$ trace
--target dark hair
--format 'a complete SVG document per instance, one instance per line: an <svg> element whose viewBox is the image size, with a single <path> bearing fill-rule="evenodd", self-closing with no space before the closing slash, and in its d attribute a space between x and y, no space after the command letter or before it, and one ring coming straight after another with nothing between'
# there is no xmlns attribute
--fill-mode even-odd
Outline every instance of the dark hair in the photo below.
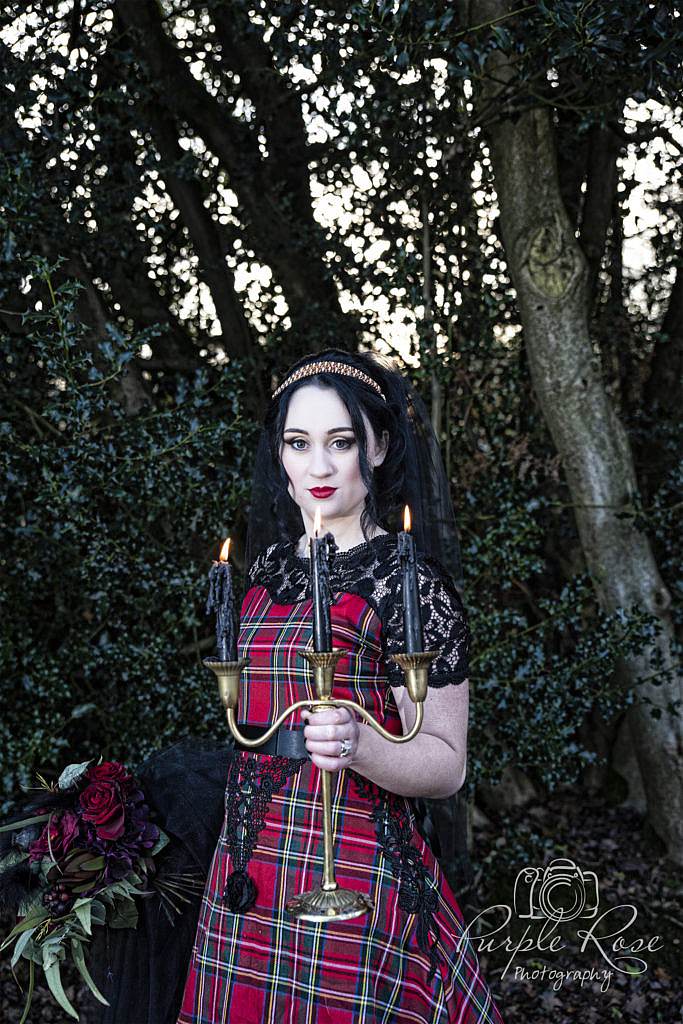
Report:
<svg viewBox="0 0 683 1024"><path fill-rule="evenodd" d="M385 396L386 401L369 385L355 377L328 371L314 373L290 385L270 403L264 421L273 471L272 488L272 506L282 537L288 537L291 530L293 501L288 492L289 481L280 457L288 408L292 395L302 386L313 383L335 390L348 410L354 434L358 445L360 474L368 491L360 521L363 536L367 541L371 523L387 528L400 506L403 493L407 425L395 376L397 371L384 366L378 357L367 353L353 353L336 349L328 349L322 352L307 355L290 367L286 376L311 363L329 359L345 363L361 370L376 381ZM381 440L384 430L388 432L388 447L383 461L378 467L370 467L367 456L367 434L362 414L366 415L377 439Z"/></svg>

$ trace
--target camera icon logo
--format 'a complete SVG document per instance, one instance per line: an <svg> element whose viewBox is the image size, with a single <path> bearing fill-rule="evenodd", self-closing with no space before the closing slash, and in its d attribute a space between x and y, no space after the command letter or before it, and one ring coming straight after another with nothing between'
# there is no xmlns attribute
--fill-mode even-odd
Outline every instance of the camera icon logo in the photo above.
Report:
<svg viewBox="0 0 683 1024"><path fill-rule="evenodd" d="M598 909L598 882L596 874L591 871L583 871L570 858L555 858L543 869L536 867L524 867L518 873L515 881L513 898L515 912L519 918L546 919L560 921L595 917Z"/></svg>

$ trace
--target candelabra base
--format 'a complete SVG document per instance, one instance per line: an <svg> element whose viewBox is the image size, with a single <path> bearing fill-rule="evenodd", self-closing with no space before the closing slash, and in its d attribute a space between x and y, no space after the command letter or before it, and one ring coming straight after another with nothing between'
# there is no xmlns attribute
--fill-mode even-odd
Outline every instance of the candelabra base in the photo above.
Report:
<svg viewBox="0 0 683 1024"><path fill-rule="evenodd" d="M373 909L372 899L364 893L338 887L326 890L320 887L292 897L286 904L287 911L296 919L317 922L324 922L334 919L343 920L355 918L369 912Z"/></svg>

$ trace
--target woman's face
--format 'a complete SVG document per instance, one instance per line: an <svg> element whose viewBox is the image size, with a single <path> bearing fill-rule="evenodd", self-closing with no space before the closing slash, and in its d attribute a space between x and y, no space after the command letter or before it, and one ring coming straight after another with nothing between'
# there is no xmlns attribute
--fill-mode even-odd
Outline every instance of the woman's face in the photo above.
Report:
<svg viewBox="0 0 683 1024"><path fill-rule="evenodd" d="M336 391L312 383L299 388L290 399L284 429L284 440L280 456L289 480L289 494L300 508L310 535L317 507L321 509L323 530L335 522L350 528L362 513L367 490L360 473L358 445L353 433L349 412ZM387 431L383 436L383 446L379 445L367 417L362 413L368 440L367 456L371 467L380 465L386 453Z"/></svg>

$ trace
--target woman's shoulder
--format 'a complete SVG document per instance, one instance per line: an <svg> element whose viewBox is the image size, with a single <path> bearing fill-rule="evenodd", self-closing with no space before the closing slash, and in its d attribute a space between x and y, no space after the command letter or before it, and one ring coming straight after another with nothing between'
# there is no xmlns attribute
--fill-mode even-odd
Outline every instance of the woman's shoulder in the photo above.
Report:
<svg viewBox="0 0 683 1024"><path fill-rule="evenodd" d="M436 687L463 682L468 677L471 636L468 616L453 577L437 558L417 549L415 555L415 560L424 649L438 652L430 666L428 676L429 685ZM392 686L400 686L404 683L402 669L387 656L404 650L403 596L400 577L389 586L389 596L382 615L382 634L388 679ZM401 573L400 560L397 556L399 577Z"/></svg>

